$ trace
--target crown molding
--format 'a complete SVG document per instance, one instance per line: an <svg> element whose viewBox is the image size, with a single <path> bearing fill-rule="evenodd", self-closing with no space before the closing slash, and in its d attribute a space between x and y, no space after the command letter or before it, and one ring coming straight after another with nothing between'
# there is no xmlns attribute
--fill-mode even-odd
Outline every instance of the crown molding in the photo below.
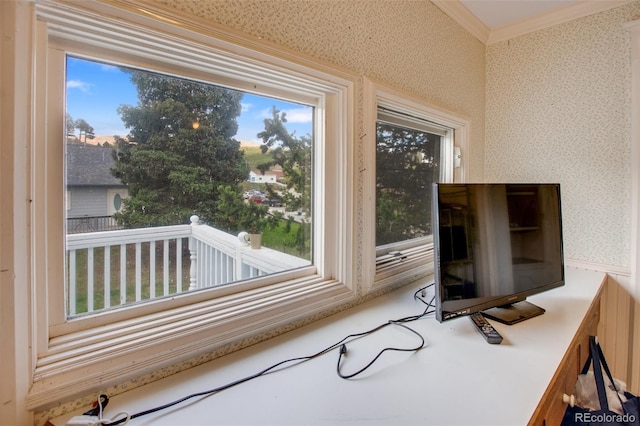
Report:
<svg viewBox="0 0 640 426"><path fill-rule="evenodd" d="M487 44L490 36L490 29L464 6L459 0L431 0L433 4L434 4L471 34L484 44Z"/></svg>
<svg viewBox="0 0 640 426"><path fill-rule="evenodd" d="M581 0L573 4L551 11L547 12L506 25L490 29L474 15L458 0L432 0L433 3L475 37L483 43L487 45L504 41L523 35L611 9L629 3L635 0Z"/></svg>
<svg viewBox="0 0 640 426"><path fill-rule="evenodd" d="M598 1L583 0L573 4L503 26L495 28L490 31L489 39L487 44L491 44L511 39L523 35L567 22L614 8L629 3L634 0L620 0Z"/></svg>

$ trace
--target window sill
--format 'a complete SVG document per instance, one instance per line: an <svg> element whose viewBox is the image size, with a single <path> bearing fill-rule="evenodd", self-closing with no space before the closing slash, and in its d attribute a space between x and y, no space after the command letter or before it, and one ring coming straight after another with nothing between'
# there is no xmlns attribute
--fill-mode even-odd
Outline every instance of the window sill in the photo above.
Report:
<svg viewBox="0 0 640 426"><path fill-rule="evenodd" d="M308 320L314 316L324 314L354 300L354 293L340 282L316 277L297 280L268 289L258 289L174 309L161 314L154 314L111 324L90 332L80 331L51 341L48 353L38 359L34 374L34 383L27 397L27 408L36 411L43 410L60 401L67 400L120 383L198 356L211 356L213 352L231 344L237 345L237 349L263 340L265 334L299 321ZM256 297L256 292L267 293L266 297Z"/></svg>

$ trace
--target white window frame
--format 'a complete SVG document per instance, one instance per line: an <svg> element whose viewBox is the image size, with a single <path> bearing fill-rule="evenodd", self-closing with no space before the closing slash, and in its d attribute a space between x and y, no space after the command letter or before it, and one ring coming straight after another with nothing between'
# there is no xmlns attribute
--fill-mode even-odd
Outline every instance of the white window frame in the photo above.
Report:
<svg viewBox="0 0 640 426"><path fill-rule="evenodd" d="M410 282L433 273L433 237L424 237L423 244L416 245L416 241L400 242L394 245L395 250L402 252L397 261L392 261L377 265L376 260L379 254L375 239L376 183L376 127L379 107L449 128L453 130L453 138L444 142L442 155L450 164L443 164L444 169L443 173L451 178L453 182L465 182L469 162L465 160L470 132L470 120L461 115L369 79L364 80L364 93L363 122L365 127L363 168L365 176L364 197L364 210L375 214L363 217L363 257L364 261L363 270L366 291L370 292Z"/></svg>
<svg viewBox="0 0 640 426"><path fill-rule="evenodd" d="M31 279L34 311L34 360L33 383L26 399L26 408L37 411L59 401L74 398L124 381L232 343L353 302L360 291L355 288L353 207L354 111L355 75L289 54L269 44L220 29L207 22L170 15L148 3L142 8L131 2L128 6L89 2L67 3L43 0L31 5L36 19L32 41L34 56L30 71L33 90L31 109L32 124L30 177L31 183ZM60 48L83 52L93 47L96 59L121 60L131 65L153 65L154 69L209 81L212 74L216 74L216 83L270 96L306 98L316 106L314 136L314 262L312 266L215 289L190 293L76 319L67 319L64 310L64 193L63 120L58 120L64 95L64 81L59 74L64 58Z"/></svg>

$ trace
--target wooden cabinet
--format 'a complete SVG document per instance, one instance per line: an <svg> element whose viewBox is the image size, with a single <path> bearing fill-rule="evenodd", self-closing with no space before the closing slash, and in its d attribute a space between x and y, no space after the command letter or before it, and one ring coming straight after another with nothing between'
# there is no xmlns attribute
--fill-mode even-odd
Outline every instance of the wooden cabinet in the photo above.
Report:
<svg viewBox="0 0 640 426"><path fill-rule="evenodd" d="M589 352L589 336L596 334L600 316L600 292L592 304L555 373L545 393L528 425L543 426L553 426L560 425L568 404L563 401L563 395L573 395L576 380L588 358Z"/></svg>

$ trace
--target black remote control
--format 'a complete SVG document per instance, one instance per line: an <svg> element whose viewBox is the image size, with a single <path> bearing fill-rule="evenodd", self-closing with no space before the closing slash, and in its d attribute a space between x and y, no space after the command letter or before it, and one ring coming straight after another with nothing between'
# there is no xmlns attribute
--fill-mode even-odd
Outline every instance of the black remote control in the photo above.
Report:
<svg viewBox="0 0 640 426"><path fill-rule="evenodd" d="M500 344L503 339L502 337L486 319L482 314L478 312L470 315L470 318L478 331L483 335L488 343L493 344Z"/></svg>

